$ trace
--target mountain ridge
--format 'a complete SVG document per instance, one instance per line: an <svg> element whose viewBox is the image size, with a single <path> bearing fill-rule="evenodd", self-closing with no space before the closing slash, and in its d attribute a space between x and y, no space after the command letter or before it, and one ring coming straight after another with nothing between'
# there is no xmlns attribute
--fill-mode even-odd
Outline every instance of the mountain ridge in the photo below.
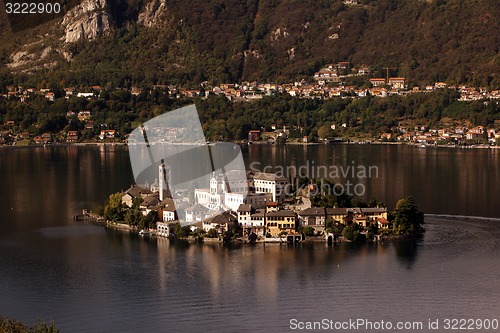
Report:
<svg viewBox="0 0 500 333"><path fill-rule="evenodd" d="M406 1L386 0L341 1L249 0L234 1L224 0L201 1L159 0L87 0L83 3L99 3L98 7L86 11L75 7L73 14L67 14L61 19L22 33L3 33L0 38L3 43L0 60L15 77L10 77L5 69L0 73L13 79L38 81L43 77L53 81L63 81L71 84L112 82L117 85L148 82L159 83L170 82L195 85L206 80L219 83L248 81L275 82L291 82L309 77L325 64L347 61L357 67L365 65L371 68L374 76L385 76L384 67L393 68L391 74L405 77L411 82L423 84L439 81L498 87L500 70L499 41L500 32L499 23L493 17L500 17L500 4L493 0L440 0L430 1L410 0Z"/></svg>

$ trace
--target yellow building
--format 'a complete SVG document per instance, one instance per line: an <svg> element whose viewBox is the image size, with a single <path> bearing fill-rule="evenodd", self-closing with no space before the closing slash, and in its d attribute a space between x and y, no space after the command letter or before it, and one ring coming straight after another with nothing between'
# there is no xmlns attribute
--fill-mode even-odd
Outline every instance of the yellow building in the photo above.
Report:
<svg viewBox="0 0 500 333"><path fill-rule="evenodd" d="M296 229L296 215L293 211L287 210L278 210L266 213L266 232L272 236L270 237L275 237L279 235L283 231L287 233L287 234L294 233Z"/></svg>

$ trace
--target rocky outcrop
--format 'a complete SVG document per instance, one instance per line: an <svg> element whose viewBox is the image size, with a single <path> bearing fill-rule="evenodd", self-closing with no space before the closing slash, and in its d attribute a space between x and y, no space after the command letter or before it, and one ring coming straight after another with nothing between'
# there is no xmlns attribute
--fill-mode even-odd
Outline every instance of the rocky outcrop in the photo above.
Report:
<svg viewBox="0 0 500 333"><path fill-rule="evenodd" d="M64 39L65 43L75 42L82 38L90 40L106 33L111 27L109 14L105 10L107 4L105 0L84 0L83 2L69 11L63 18L61 24L65 30L65 35Z"/></svg>
<svg viewBox="0 0 500 333"><path fill-rule="evenodd" d="M143 11L139 13L137 22L141 25L149 27L156 25L160 21L161 17L166 11L166 0L152 0L144 7Z"/></svg>

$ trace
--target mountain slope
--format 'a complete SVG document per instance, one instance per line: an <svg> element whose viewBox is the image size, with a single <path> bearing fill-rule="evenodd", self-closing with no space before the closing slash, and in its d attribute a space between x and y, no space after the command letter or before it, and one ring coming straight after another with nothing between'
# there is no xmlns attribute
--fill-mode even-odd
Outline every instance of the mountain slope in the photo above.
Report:
<svg viewBox="0 0 500 333"><path fill-rule="evenodd" d="M499 86L500 62L499 49L500 27L496 17L500 17L500 3L495 0L366 0L347 5L339 0L322 1L272 0L211 0L165 0L137 1L99 0L101 23L92 34L73 33L68 40L68 26L79 26L76 21L97 16L95 10L65 16L62 21L50 23L28 32L1 35L0 41L17 41L3 43L0 60L11 64L9 69L15 73L36 73L22 78L36 80L41 77L73 83L105 83L126 84L146 82L196 84L204 80L234 82L245 80L276 81L293 81L313 73L328 62L349 61L355 66L366 65L376 70L374 75L385 75L384 67L394 68L390 75L406 76L410 81L423 84L435 81L481 85ZM28 45L41 40L43 45L35 47L39 56L44 50L47 61L39 65L40 56L27 57L21 66L13 67L14 57Z"/></svg>

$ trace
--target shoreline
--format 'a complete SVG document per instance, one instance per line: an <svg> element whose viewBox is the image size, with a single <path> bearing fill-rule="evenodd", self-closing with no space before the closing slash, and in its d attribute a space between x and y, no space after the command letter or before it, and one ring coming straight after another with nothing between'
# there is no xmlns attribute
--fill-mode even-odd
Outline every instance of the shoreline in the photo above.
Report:
<svg viewBox="0 0 500 333"><path fill-rule="evenodd" d="M424 214L425 218L438 219L457 220L475 222L496 222L500 223L500 217L488 217L480 216L464 215L442 214Z"/></svg>
<svg viewBox="0 0 500 333"><path fill-rule="evenodd" d="M354 141L348 142L345 141L332 143L318 142L310 142L306 143L295 141L286 142L283 144L274 144L261 141L248 144L248 142L236 141L227 141L227 142L239 145L249 145L286 146L286 145L295 146L316 146L325 145L329 146L342 145L361 145L365 146L374 145L382 145L397 146L402 145L411 146L424 149L427 148L437 148L460 149L500 149L500 146L482 145L459 146L457 145L434 145L403 142L381 142L377 141L371 142L365 142L361 141L355 142ZM44 144L14 145L1 145L0 149L4 148L8 149L17 148L21 148L40 147L44 148L53 146L58 147L66 146L87 147L98 146L96 147L121 146L128 147L128 143L122 142L82 142L78 143L56 143Z"/></svg>
<svg viewBox="0 0 500 333"><path fill-rule="evenodd" d="M500 223L500 217L490 217L444 214L425 214L426 219L423 232L416 234L407 236L393 235L385 235L373 240L368 240L359 243L342 240L329 243L325 236L315 236L306 238L298 242L291 243L287 242L286 238L268 238L260 239L253 243L248 242L241 238L233 240L228 244L233 246L237 245L278 244L276 245L301 244L357 244L378 243L386 241L413 241L425 238L425 224L436 224L443 220L449 221L454 220L461 222L484 223L484 222L495 223ZM94 223L103 227L118 230L122 232L128 231L137 235L148 237L154 237L158 239L167 239L189 243L206 244L224 244L222 237L216 238L203 237L201 241L197 238L193 237L182 238L166 237L156 235L156 229L148 229L147 234L141 235L139 230L135 227L120 223L113 223L107 222L102 224Z"/></svg>

